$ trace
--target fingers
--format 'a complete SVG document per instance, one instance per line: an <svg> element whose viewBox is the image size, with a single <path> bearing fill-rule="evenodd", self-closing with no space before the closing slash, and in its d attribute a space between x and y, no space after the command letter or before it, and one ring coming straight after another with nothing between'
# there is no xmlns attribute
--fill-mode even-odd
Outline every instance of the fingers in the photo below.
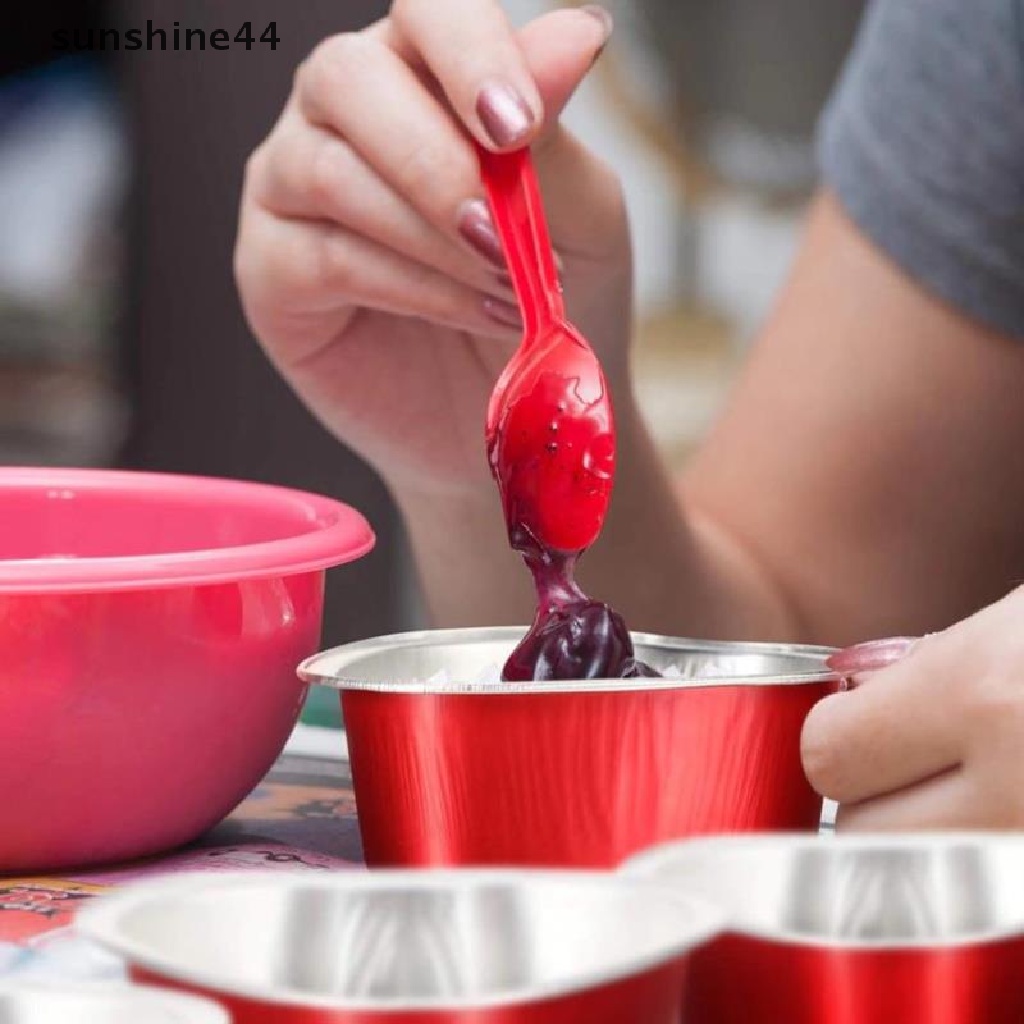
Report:
<svg viewBox="0 0 1024 1024"><path fill-rule="evenodd" d="M919 783L904 791L889 794L857 804L844 804L839 808L836 827L842 831L895 831L929 829L965 829L994 827L990 806L979 800L971 777L961 769L956 769Z"/></svg>
<svg viewBox="0 0 1024 1024"><path fill-rule="evenodd" d="M516 148L530 143L544 119L543 104L517 38L497 0L400 0L396 0L390 16L400 43L412 48L441 86L457 117L481 144L500 150Z"/></svg>
<svg viewBox="0 0 1024 1024"><path fill-rule="evenodd" d="M514 341L521 332L517 308L481 293L377 243L336 225L281 218L261 209L248 210L242 226L247 239L238 249L246 255L238 270L243 295L257 295L262 307L281 319L296 314L331 323L336 334L358 306L428 320L437 324ZM277 353L279 360L292 366L312 359L319 348L334 339L321 333L288 332L302 340L292 342L287 353Z"/></svg>
<svg viewBox="0 0 1024 1024"><path fill-rule="evenodd" d="M1020 753L1024 738L1024 640L1020 629L1024 590L1018 590L945 631L923 637L910 645L903 641L863 645L832 661L844 671L863 672L890 661L878 671L868 671L855 689L826 699L811 711L802 733L802 754L807 775L818 792L840 803L839 827L849 829L980 828L1020 828L1024 818L1024 773Z"/></svg>
<svg viewBox="0 0 1024 1024"><path fill-rule="evenodd" d="M542 145L548 132L554 128L561 113L593 65L612 34L613 22L610 13L595 5L588 5L580 8L555 10L532 21L520 30L518 37L529 72L535 82L544 104L545 121L534 145Z"/></svg>
<svg viewBox="0 0 1024 1024"><path fill-rule="evenodd" d="M965 743L961 689L947 663L949 646L933 640L919 644L907 658L872 676L867 684L829 697L814 707L805 723L802 738L802 755L808 779L819 793L844 805L901 789L944 772L960 764L965 754Z"/></svg>
<svg viewBox="0 0 1024 1024"><path fill-rule="evenodd" d="M482 195L477 156L466 129L486 144L502 147L538 138L546 103L555 117L594 60L611 28L606 15L580 10L560 10L536 21L517 39L495 0L447 0L446 16L439 19L435 0L400 0L390 17L364 33L336 37L320 45L298 72L292 98L275 131L250 162L236 268L248 314L257 309L261 325L291 321L283 333L292 339L317 327L301 345L317 346L321 315L335 328L361 306L500 337L518 336L519 318L499 241ZM597 231L607 218L601 210L580 218L579 210L615 194L614 180L565 132L555 127L544 134L540 170L563 212L553 212L552 224L584 222ZM517 128L513 109L530 114Z"/></svg>
<svg viewBox="0 0 1024 1024"><path fill-rule="evenodd" d="M962 765L894 792L882 794L860 802L840 805L837 818L837 829L853 831L885 831L931 829L1020 829L1024 818L1024 797L1021 792L1019 764L1021 736L1020 728L1003 729L996 727L988 729L988 740L979 751L970 753Z"/></svg>
<svg viewBox="0 0 1024 1024"><path fill-rule="evenodd" d="M471 81L479 63L442 38L458 19L438 19L432 3L429 18L423 18L418 0L397 7L392 18L363 34L338 36L319 46L297 76L294 103L296 114L315 130L305 151L275 143L270 150L293 171L280 173L291 196L319 196L329 217L367 237L395 246L404 254L494 293L493 275L482 285L478 261L488 269L504 265L500 244L483 200L476 153L446 101L459 82ZM505 61L512 45L515 61L531 83L535 76L550 98L552 111L557 114L585 73L607 36L608 24L600 17L578 10L553 12L523 31L523 48L510 34L498 6L473 0L466 13L468 35L504 39L490 59L492 69ZM615 198L615 179L560 129L549 132L539 168L551 195L552 227L589 221L578 216L579 208ZM436 75L446 90L443 96L423 74ZM418 54L426 71L410 66L411 52ZM608 218L597 217L589 230L596 233ZM436 21L445 24L445 34L437 36Z"/></svg>
<svg viewBox="0 0 1024 1024"><path fill-rule="evenodd" d="M1018 680L1024 652L1018 625L1024 594L1014 594L953 627L912 642L888 642L845 653L833 663L859 673L889 662L888 667L865 673L856 689L829 697L814 708L803 726L802 749L805 771L817 792L840 803L839 826L850 829L888 829L930 827L1019 827L1024 817L1019 750L1024 737L1024 694Z"/></svg>
<svg viewBox="0 0 1024 1024"><path fill-rule="evenodd" d="M404 48L427 43L417 35L410 44L397 40L398 52L386 40L387 33L379 31L335 37L318 48L297 77L296 98L299 109L309 121L346 140L356 153L401 196L443 234L456 238L465 201L482 196L477 158L460 122L452 113L408 61ZM524 56L515 48L530 82L535 77L546 92L553 117L557 115L586 72L607 36L608 25L598 17L577 10L555 12L532 23L522 32ZM473 59L467 59L465 51L454 50L447 79L472 74ZM488 21L492 5L473 0L466 22ZM440 20L446 37L450 26L437 17L432 3L424 38L431 40ZM403 10L416 21L418 0L412 0ZM428 70L445 84L444 69L428 63ZM394 15L395 24L401 25L401 6Z"/></svg>
<svg viewBox="0 0 1024 1024"><path fill-rule="evenodd" d="M287 218L331 221L486 293L509 302L514 298L506 276L494 264L501 264L500 244L495 240L489 249L487 236L475 247L484 249L480 253L470 252L439 231L379 177L347 142L327 131L310 125L296 115L283 121L268 144L251 182L254 200L272 212ZM487 232L488 224L485 216L482 229Z"/></svg>
<svg viewBox="0 0 1024 1024"><path fill-rule="evenodd" d="M612 29L610 16L600 8L589 8L596 13L581 17L581 10L558 10L525 26L520 35L528 66L536 80L548 113L548 121L533 150L552 233L564 254L598 259L625 246L626 221L620 183L616 175L582 145L556 120L599 54ZM589 211L586 217L578 216L581 209Z"/></svg>
<svg viewBox="0 0 1024 1024"><path fill-rule="evenodd" d="M343 139L382 181L442 234L457 240L462 203L481 194L477 160L470 144L441 104L427 91L411 68L394 52L377 39L364 35L339 36L321 45L298 77L296 101L307 121Z"/></svg>

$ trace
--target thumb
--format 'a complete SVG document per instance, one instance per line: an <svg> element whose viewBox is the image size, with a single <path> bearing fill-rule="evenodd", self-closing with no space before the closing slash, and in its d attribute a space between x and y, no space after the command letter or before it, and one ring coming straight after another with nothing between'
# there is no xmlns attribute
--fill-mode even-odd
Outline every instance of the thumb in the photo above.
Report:
<svg viewBox="0 0 1024 1024"><path fill-rule="evenodd" d="M522 29L518 39L527 66L543 100L545 120L533 150L552 236L562 254L591 255L626 245L620 190L616 176L589 152L557 119L607 43L613 28L612 16L599 5L589 4L578 8L557 10L534 21Z"/></svg>
<svg viewBox="0 0 1024 1024"><path fill-rule="evenodd" d="M544 131L551 133L562 111L608 41L613 28L612 16L601 6L588 4L578 8L557 10L534 20L519 32L519 41L525 61L542 99L545 113Z"/></svg>

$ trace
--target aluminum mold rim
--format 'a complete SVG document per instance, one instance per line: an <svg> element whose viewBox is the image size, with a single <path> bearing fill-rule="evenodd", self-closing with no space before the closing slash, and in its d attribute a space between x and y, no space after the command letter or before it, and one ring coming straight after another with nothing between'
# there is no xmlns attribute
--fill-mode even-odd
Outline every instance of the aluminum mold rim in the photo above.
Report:
<svg viewBox="0 0 1024 1024"><path fill-rule="evenodd" d="M520 1006L574 994L629 978L669 963L722 933L724 917L718 909L695 896L664 892L664 888L609 872L549 869L501 869L423 870L406 869L359 872L313 878L303 873L231 872L220 873L198 872L179 877L139 883L100 898L77 915L77 926L84 935L136 966L159 977L220 997L235 998L273 1005L352 1012L481 1011ZM455 885L464 890L483 884L517 883L534 881L589 888L610 888L624 881L637 892L672 899L691 917L676 942L667 943L657 952L624 961L613 970L579 974L554 983L477 999L367 1000L344 1000L336 997L228 983L210 973L176 967L165 958L148 950L145 943L131 941L121 935L120 920L150 902L189 895L211 885L221 890L262 884L335 888L350 892L385 889L398 883L402 888L422 890Z"/></svg>
<svg viewBox="0 0 1024 1024"><path fill-rule="evenodd" d="M637 691L647 692L744 686L758 687L810 685L839 682L839 677L825 667L824 661L835 649L822 646L749 642L706 641L636 632L631 634L636 647L712 654L778 655L805 659L815 667L804 673L752 676L742 679L727 676L697 679L653 678L512 683L502 682L447 682L439 684L421 680L368 680L338 675L327 677L315 667L325 659L341 659L341 670L365 657L397 650L431 646L501 642L513 644L524 635L527 626L427 630L395 634L358 641L313 655L299 666L298 673L303 682L343 691L361 691L429 696L458 695L468 696Z"/></svg>
<svg viewBox="0 0 1024 1024"><path fill-rule="evenodd" d="M851 852L888 850L934 852L965 846L1015 849L1024 862L1024 833L954 831L832 836L792 833L705 836L662 844L632 856L620 866L617 873L659 886L663 891L695 895L683 883L657 877L658 868L674 861L692 861L735 851L756 853L769 849L783 848L794 852L839 846ZM719 906L725 918L725 934L760 940L770 944L819 949L834 952L864 953L954 951L1024 937L1024 911L1015 924L948 938L927 937L903 939L839 939L808 935L785 929L746 925L732 919L727 908Z"/></svg>

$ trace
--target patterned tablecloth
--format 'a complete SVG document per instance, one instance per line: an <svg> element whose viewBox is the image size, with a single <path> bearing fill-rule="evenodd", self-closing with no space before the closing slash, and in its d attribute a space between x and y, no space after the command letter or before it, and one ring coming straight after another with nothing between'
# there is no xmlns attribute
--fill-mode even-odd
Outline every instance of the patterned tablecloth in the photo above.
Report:
<svg viewBox="0 0 1024 1024"><path fill-rule="evenodd" d="M82 902L127 881L191 870L318 870L361 867L362 860L354 800L347 760L286 751L268 777L229 818L193 846L166 857L98 871L72 871L41 877L0 877L0 980L85 980L123 977L122 963L78 937L71 926L75 912Z"/></svg>

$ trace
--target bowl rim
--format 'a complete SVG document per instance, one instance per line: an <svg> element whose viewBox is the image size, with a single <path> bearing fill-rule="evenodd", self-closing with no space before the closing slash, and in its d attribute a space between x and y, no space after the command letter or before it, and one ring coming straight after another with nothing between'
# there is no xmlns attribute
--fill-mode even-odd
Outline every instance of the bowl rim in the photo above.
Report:
<svg viewBox="0 0 1024 1024"><path fill-rule="evenodd" d="M614 983L667 964L721 934L724 921L722 912L706 901L689 894L666 893L660 888L607 871L568 869L490 868L482 869L383 869L322 874L301 872L202 872L135 883L111 894L99 896L76 915L76 926L81 934L151 974L210 995L281 1006L351 1012L484 1011L545 1001ZM123 918L147 903L169 901L193 893L259 886L369 891L396 888L465 890L488 884L521 884L525 882L605 890L625 885L634 891L662 902L667 896L688 914L686 927L680 925L678 937L655 952L630 957L608 971L580 971L556 982L519 988L480 998L398 1000L349 999L251 984L226 982L213 972L179 967L145 943L126 938L119 927Z"/></svg>
<svg viewBox="0 0 1024 1024"><path fill-rule="evenodd" d="M103 1002L114 1000L124 1004L125 1009L137 1009L140 1013L148 1008L162 1007L170 1011L178 1010L181 1016L180 1024L232 1024L226 1009L213 1000L190 993L144 985L129 984L125 982L102 980L75 982L64 981L20 980L16 977L0 979L0 1006L9 998L16 1000L52 997Z"/></svg>
<svg viewBox="0 0 1024 1024"><path fill-rule="evenodd" d="M726 851L739 853L750 860L750 870L755 872L759 858L765 850L781 848L794 853L829 846L850 851L904 850L909 851L939 851L963 846L1000 847L1018 851L1024 859L1024 832L1001 831L937 830L933 831L834 835L807 834L784 832L704 836L658 844L628 858L617 868L617 873L658 886L667 892L692 894L685 882L657 876L659 869L673 863L716 861ZM775 945L818 949L833 952L872 953L943 950L949 951L1024 938L1024 913L1016 924L946 938L924 937L895 940L882 938L832 938L809 935L789 929L745 924L735 920L728 909L695 889L693 893L717 906L724 916L726 924L724 935L754 939Z"/></svg>
<svg viewBox="0 0 1024 1024"><path fill-rule="evenodd" d="M74 593L150 589L213 584L314 572L359 559L373 548L376 538L366 519L356 510L339 501L311 493L269 484L223 478L118 470L0 467L0 504L5 492L47 491L54 500L89 492L118 491L140 496L172 494L210 502L251 501L296 512L311 527L305 532L276 540L242 545L143 555L52 558L0 559L0 594Z"/></svg>
<svg viewBox="0 0 1024 1024"><path fill-rule="evenodd" d="M361 679L338 674L362 658L398 649L444 644L465 644L503 642L513 645L526 633L527 626L503 626L499 627L473 627L411 631L361 640L338 646L311 656L299 664L298 673L303 682L337 690L437 696L452 695L470 696L632 691L663 691L744 686L758 687L838 684L842 678L825 666L825 659L834 652L833 648L811 645L753 642L710 641L634 632L630 635L637 646L711 654L775 654L805 658L816 667L804 673L738 678L728 676L692 679L668 678L605 679L531 682L438 682L404 679L386 681ZM326 671L325 663L332 665L332 671Z"/></svg>

